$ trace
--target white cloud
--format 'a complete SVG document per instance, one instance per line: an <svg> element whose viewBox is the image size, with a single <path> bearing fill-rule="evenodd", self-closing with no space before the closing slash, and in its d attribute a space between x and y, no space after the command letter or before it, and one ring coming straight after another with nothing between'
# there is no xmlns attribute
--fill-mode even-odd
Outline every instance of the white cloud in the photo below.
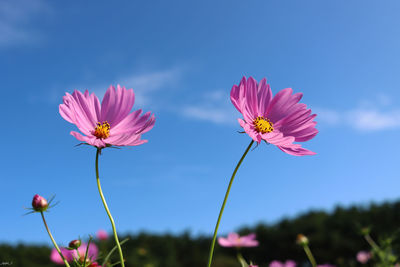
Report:
<svg viewBox="0 0 400 267"><path fill-rule="evenodd" d="M359 130L366 131L374 131L387 129L396 128L400 127L400 109L396 109L388 111L373 110L360 109L351 111L348 114L348 124Z"/></svg>
<svg viewBox="0 0 400 267"><path fill-rule="evenodd" d="M214 107L200 106L187 106L183 107L182 111L184 115L184 116L192 118L197 119L208 121L219 124L230 124L234 121L233 120L232 112L226 109Z"/></svg>
<svg viewBox="0 0 400 267"><path fill-rule="evenodd" d="M183 70L182 68L176 67L159 71L151 71L138 74L124 75L108 82L101 81L101 82L91 84L87 83L84 85L75 85L64 87L57 86L57 96L53 92L48 94L49 100L51 102L55 101L60 101L63 93L58 89L62 88L69 92L71 92L76 89L81 91L88 90L95 93L97 97L101 100L107 89L112 85L116 86L118 84L127 88L133 88L135 95L135 108L141 108L145 106L148 107L155 108L157 105L153 99L157 99L152 96L161 90L175 86L180 80Z"/></svg>
<svg viewBox="0 0 400 267"><path fill-rule="evenodd" d="M159 90L172 85L176 84L180 78L182 70L178 68L173 68L166 70L153 72L136 75L129 76L119 79L121 85L123 85L128 88L133 88L135 92L135 101L139 106L149 105L151 102L151 94Z"/></svg>
<svg viewBox="0 0 400 267"><path fill-rule="evenodd" d="M376 98L374 102L367 100L362 100L358 106L347 110L341 111L323 108L313 108L313 112L317 114L317 121L332 126L349 127L361 131L376 131L396 128L400 128L400 108L394 107L391 106L392 99L384 94L380 94Z"/></svg>
<svg viewBox="0 0 400 267"><path fill-rule="evenodd" d="M31 22L34 17L49 12L50 8L46 5L44 1L40 0L8 0L0 1L0 47L4 47L21 43L34 42L39 39L40 34L30 27Z"/></svg>
<svg viewBox="0 0 400 267"><path fill-rule="evenodd" d="M340 114L336 111L323 108L313 108L312 111L313 113L317 114L317 121L322 121L330 125L336 125L340 122L341 118Z"/></svg>
<svg viewBox="0 0 400 267"><path fill-rule="evenodd" d="M229 97L227 97L227 92L223 90L216 90L212 92L209 92L203 95L203 99L199 103L192 105L186 105L182 107L178 112L186 117L201 120L207 121L218 124L231 124L235 123L235 111L233 107L229 101Z"/></svg>

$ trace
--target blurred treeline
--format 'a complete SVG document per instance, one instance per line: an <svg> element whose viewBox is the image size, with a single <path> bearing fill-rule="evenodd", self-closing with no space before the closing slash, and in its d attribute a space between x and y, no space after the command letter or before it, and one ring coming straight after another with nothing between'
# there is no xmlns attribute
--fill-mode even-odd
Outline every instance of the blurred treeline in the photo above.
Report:
<svg viewBox="0 0 400 267"><path fill-rule="evenodd" d="M393 249L396 255L400 254L400 240L398 240L398 231L400 224L400 202L379 204L372 204L364 207L356 206L348 208L337 207L333 212L313 211L300 215L292 219L284 219L273 225L261 224L251 227L244 227L238 230L239 234L256 233L261 246L254 248L241 249L243 256L261 266L268 266L269 261L292 259L299 263L307 262L304 252L295 242L297 234L301 233L306 235L309 239L311 248L318 263L330 263L339 266L360 266L355 259L356 253L361 250L370 250L369 246L360 233L362 227L370 227L372 237L378 242L388 238L393 239ZM212 233L208 236L191 236L189 232L178 235L165 234L159 235L144 233L122 237L121 240L128 237L129 241L123 245L124 255L128 266L153 267L205 267ZM0 263L10 263L14 266L34 267L39 266L45 267L57 266L50 262L49 257L51 248L44 246L25 245L21 244L14 246L0 244ZM236 249L224 248L216 245L213 267L241 267L236 260ZM114 245L112 235L108 241L96 242L100 248L109 251ZM114 262L119 261L115 253Z"/></svg>

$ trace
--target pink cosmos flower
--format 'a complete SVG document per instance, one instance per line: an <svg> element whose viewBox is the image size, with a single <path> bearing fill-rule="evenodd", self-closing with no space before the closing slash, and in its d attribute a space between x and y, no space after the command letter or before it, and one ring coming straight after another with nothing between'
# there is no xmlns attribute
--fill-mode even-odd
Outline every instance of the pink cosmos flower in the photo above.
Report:
<svg viewBox="0 0 400 267"><path fill-rule="evenodd" d="M315 127L316 123L314 119L316 115L312 114L305 104L298 103L302 97L302 93L293 94L292 88L287 88L280 91L273 97L270 87L267 83L265 78L259 83L252 77L249 78L243 77L239 85L234 85L231 90L231 101L238 111L242 114L244 119L238 119L240 125L249 136L255 141L259 143L263 140L267 142L275 145L284 152L295 156L314 155L315 153L309 150L302 148L300 144L296 144L292 142L304 142L313 138L319 132Z"/></svg>
<svg viewBox="0 0 400 267"><path fill-rule="evenodd" d="M292 260L288 260L285 262L284 263L276 260L275 260L271 262L270 261L269 267L295 267L298 265Z"/></svg>
<svg viewBox="0 0 400 267"><path fill-rule="evenodd" d="M279 261L275 260L271 262L270 261L269 267L283 267L283 263Z"/></svg>
<svg viewBox="0 0 400 267"><path fill-rule="evenodd" d="M78 258L78 254L77 254L76 250L69 250L65 248L60 248L61 252L65 258L68 262L73 262L74 258ZM91 261L97 260L96 259L98 255L98 250L97 246L93 243L90 243L90 245L88 251L88 259ZM55 248L53 248L50 257L51 261L62 266L64 263L61 257ZM80 256L85 255L86 251L87 245L86 243L82 243L80 247L78 249Z"/></svg>
<svg viewBox="0 0 400 267"><path fill-rule="evenodd" d="M50 259L53 262L59 265L64 265L64 263L61 257L58 252L54 247L51 252ZM60 250L66 260L69 261L73 260L71 255L71 251L65 248L60 248Z"/></svg>
<svg viewBox="0 0 400 267"><path fill-rule="evenodd" d="M366 264L369 260L371 257L371 253L366 251L359 251L356 256L357 261L363 264Z"/></svg>
<svg viewBox="0 0 400 267"><path fill-rule="evenodd" d="M227 238L219 237L218 240L219 245L223 246L224 247L255 247L259 244L257 240L255 240L256 236L255 234L251 234L244 236L240 237L237 233L230 233Z"/></svg>
<svg viewBox="0 0 400 267"><path fill-rule="evenodd" d="M90 243L88 250L88 258L92 261L96 260L98 256L98 248L94 243ZM80 256L85 255L87 247L87 245L86 243L82 243L82 244L78 249ZM73 251L73 256L76 257L78 257L76 250Z"/></svg>
<svg viewBox="0 0 400 267"><path fill-rule="evenodd" d="M101 229L97 231L96 235L99 240L107 240L108 238L108 233L104 230Z"/></svg>
<svg viewBox="0 0 400 267"><path fill-rule="evenodd" d="M141 116L142 110L140 109L130 113L133 106L135 97L132 89L127 89L118 85L116 89L113 85L108 88L101 103L94 93L90 94L87 90L83 93L76 90L71 94L67 93L63 98L63 104L60 104L59 111L62 117L69 122L75 124L83 134L73 131L71 133L75 138L98 148L103 148L110 145L117 146L135 146L147 142L147 140L140 140L142 134L150 130L154 126L155 118L149 111Z"/></svg>
<svg viewBox="0 0 400 267"><path fill-rule="evenodd" d="M287 267L296 267L297 265L295 261L291 260L288 260L286 261L284 266Z"/></svg>

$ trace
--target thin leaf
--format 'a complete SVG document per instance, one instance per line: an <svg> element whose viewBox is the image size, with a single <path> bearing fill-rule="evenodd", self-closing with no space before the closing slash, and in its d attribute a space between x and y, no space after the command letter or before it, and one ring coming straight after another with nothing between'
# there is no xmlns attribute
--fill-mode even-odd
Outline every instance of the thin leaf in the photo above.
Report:
<svg viewBox="0 0 400 267"><path fill-rule="evenodd" d="M84 259L83 263L84 261L84 267L86 265L86 261L88 254L89 247L92 240L92 236L89 236L89 239L86 250Z"/></svg>
<svg viewBox="0 0 400 267"><path fill-rule="evenodd" d="M115 245L108 254L105 258L102 264L102 266L106 266L105 265L108 261L112 254L117 248L117 245ZM130 239L128 238L124 239L124 240L120 242L120 246L121 245L128 241ZM112 264L111 266L113 266Z"/></svg>

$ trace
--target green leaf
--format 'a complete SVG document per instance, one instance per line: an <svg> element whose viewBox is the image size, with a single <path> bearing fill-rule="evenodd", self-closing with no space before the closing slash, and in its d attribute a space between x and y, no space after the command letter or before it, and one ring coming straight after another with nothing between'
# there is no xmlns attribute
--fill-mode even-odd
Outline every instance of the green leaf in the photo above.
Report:
<svg viewBox="0 0 400 267"><path fill-rule="evenodd" d="M108 261L112 254L117 248L117 245L115 245L108 254L105 258L102 264L102 266L106 266L105 265ZM128 238L124 239L124 240L120 242L120 246L121 245L128 241L130 239ZM114 264L112 265L110 266L112 266L116 265Z"/></svg>

